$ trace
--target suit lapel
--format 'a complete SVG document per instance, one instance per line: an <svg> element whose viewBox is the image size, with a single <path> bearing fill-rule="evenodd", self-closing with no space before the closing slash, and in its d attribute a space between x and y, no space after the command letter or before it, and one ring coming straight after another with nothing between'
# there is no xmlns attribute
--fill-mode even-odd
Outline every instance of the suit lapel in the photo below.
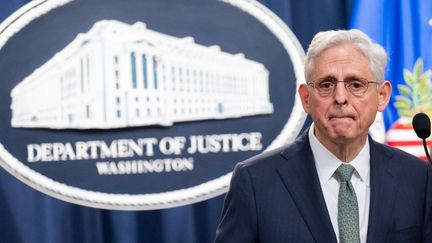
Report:
<svg viewBox="0 0 432 243"><path fill-rule="evenodd" d="M370 137L370 150L371 184L370 207L367 239L367 243L377 243L385 241L386 231L391 219L393 204L395 201L397 186L397 172L395 166L389 166L391 162L391 156L382 149Z"/></svg>
<svg viewBox="0 0 432 243"><path fill-rule="evenodd" d="M278 167L277 170L284 184L294 201L316 242L336 243L336 238L327 209L315 166L314 160L307 136L307 131L302 136L296 143L294 150L290 150L290 152L284 151L281 152L281 156L287 160Z"/></svg>

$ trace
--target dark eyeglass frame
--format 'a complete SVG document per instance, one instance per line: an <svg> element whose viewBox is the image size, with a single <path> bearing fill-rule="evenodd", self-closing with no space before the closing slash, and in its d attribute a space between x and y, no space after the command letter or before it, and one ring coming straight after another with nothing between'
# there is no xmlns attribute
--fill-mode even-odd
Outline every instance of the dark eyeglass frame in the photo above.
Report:
<svg viewBox="0 0 432 243"><path fill-rule="evenodd" d="M318 79L312 82L308 82L307 84L316 90L321 97L327 97L333 94L336 88L338 82L343 82L345 87L348 92L354 96L359 97L363 96L367 92L369 84L373 83L377 84L378 82L374 81L370 81L366 79L357 77L349 77L341 81L333 77L326 77Z"/></svg>

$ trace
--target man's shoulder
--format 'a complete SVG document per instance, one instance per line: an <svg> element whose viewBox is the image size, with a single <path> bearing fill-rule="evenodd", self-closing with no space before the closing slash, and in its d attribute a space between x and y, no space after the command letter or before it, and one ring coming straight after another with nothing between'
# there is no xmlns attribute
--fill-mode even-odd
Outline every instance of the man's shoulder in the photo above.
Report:
<svg viewBox="0 0 432 243"><path fill-rule="evenodd" d="M400 149L386 145L386 144L379 143L375 141L373 141L373 145L375 149L375 154L381 154L385 156L391 163L393 165L402 167L406 169L410 168L412 169L427 170L428 164L428 163L415 156Z"/></svg>
<svg viewBox="0 0 432 243"><path fill-rule="evenodd" d="M288 164L292 161L300 159L297 157L301 156L308 151L308 141L303 137L299 137L298 139L291 143L269 151L266 151L238 163L236 167L246 168L256 170L268 169L276 167L282 163L284 164Z"/></svg>

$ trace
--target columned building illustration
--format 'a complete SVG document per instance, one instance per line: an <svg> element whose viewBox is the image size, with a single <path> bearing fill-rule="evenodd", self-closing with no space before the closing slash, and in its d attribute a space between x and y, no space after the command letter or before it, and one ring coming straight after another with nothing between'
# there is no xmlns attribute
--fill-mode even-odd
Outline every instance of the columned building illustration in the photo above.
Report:
<svg viewBox="0 0 432 243"><path fill-rule="evenodd" d="M192 121L212 119L224 119L273 113L273 108L269 95L269 73L263 64L246 58L243 54L231 54L223 51L217 46L208 47L195 43L192 37L179 38L148 29L142 21L131 25L113 20L98 21L87 33L80 33L75 39L48 61L28 76L11 91L12 127L41 127L57 129L71 128L76 129L86 129L95 128L99 129L155 125L170 126L176 122Z"/></svg>

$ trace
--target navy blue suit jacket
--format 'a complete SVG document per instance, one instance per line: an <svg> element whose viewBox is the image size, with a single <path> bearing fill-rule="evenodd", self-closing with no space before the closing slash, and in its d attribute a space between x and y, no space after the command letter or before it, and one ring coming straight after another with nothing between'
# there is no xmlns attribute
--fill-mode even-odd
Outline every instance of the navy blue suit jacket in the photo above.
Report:
<svg viewBox="0 0 432 243"><path fill-rule="evenodd" d="M280 149L261 154L238 164L234 171L229 191L226 196L220 224L217 230L215 243L307 243L311 242L320 243L337 243L336 238L325 203L308 138L306 131L300 138L290 145ZM369 138L370 144L371 188L370 210L367 239L367 243L394 243L398 242L411 243L432 243L432 171L431 166L417 158L404 152L376 142Z"/></svg>

